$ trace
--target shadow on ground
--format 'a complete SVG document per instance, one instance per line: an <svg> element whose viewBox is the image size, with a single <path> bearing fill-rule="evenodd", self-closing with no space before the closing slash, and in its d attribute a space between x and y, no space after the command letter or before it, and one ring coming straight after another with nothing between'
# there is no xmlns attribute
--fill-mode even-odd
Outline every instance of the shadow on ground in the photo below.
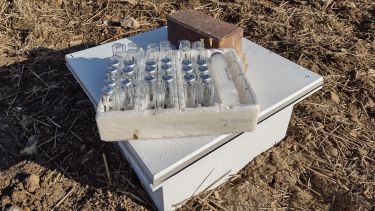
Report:
<svg viewBox="0 0 375 211"><path fill-rule="evenodd" d="M123 194L126 199L115 202L111 208L118 209L133 202L132 207L154 208L131 168L125 160L115 144L100 141L95 122L95 111L91 102L65 65L64 55L85 48L91 44L83 44L78 46L58 51L42 48L32 49L23 61L14 61L20 57L15 56L13 61L4 61L0 69L0 172L2 183L8 185L0 188L0 197L3 208L12 204L33 209L51 209L65 196L70 192L77 197L69 197L63 203L70 209L77 209L94 204L98 201L111 198L111 194ZM36 174L40 181L39 188L30 192L30 174ZM104 155L107 162L110 174L110 179L108 178L105 167ZM71 184L70 179L76 182Z"/></svg>

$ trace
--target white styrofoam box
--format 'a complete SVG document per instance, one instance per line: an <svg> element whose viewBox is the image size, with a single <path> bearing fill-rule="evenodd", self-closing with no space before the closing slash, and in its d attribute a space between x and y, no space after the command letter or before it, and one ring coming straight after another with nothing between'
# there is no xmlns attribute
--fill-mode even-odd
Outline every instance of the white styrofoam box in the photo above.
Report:
<svg viewBox="0 0 375 211"><path fill-rule="evenodd" d="M214 81L216 99L213 106L205 107L188 108L184 106L184 101L182 74L180 71L176 71L177 75L177 92L179 104L172 108L143 109L142 102L138 97L133 110L118 111L114 110L104 112L103 105L100 101L97 110L96 120L101 139L105 141L133 140L140 139L150 139L212 135L254 131L258 120L259 106L256 97L244 72L243 67L237 54L233 49L217 49L210 52L214 54L224 55L223 60L227 65L215 65L216 63L212 61L208 63L209 68ZM230 84L234 84L233 88L238 97L237 104L225 104L226 98L234 97L233 95L225 96L220 94L229 89L225 85L225 80L218 78L219 73L227 74L227 70L231 77ZM176 69L181 70L181 62L176 59ZM226 89L220 92L221 85ZM140 88L136 92L140 97Z"/></svg>

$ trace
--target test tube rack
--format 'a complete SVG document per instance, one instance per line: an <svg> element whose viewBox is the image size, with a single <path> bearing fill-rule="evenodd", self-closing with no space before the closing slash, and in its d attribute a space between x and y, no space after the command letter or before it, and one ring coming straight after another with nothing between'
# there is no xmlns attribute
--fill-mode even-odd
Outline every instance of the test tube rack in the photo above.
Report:
<svg viewBox="0 0 375 211"><path fill-rule="evenodd" d="M121 110L113 109L109 111L105 111L103 102L99 102L96 115L96 120L100 136L103 141L115 141L126 140L149 139L214 135L242 132L249 132L255 130L257 123L259 110L259 106L254 92L249 81L244 73L244 68L235 50L229 49L213 49L207 50L211 56L208 60L207 66L213 79L214 89L214 101L213 105L207 106L202 106L198 104L194 107L187 107L184 91L184 84L181 60L181 52L178 50L172 50L172 59L173 75L175 79L175 105L170 108L166 108L158 106L151 108L144 107L144 101L141 88L145 86L142 80L144 75L143 71L138 71L137 76L138 80L134 84L135 88L134 99L134 108L130 110ZM145 59L144 53L140 52L138 59L138 70L144 70L145 66ZM233 98L227 93L237 93L239 101L234 104L228 102L227 98ZM223 81L217 76L224 73L227 77L228 81ZM160 93L156 92L157 96L156 101L160 100ZM225 86L227 83L232 83L232 86ZM160 71L160 62L157 69ZM224 92L228 94L220 93Z"/></svg>

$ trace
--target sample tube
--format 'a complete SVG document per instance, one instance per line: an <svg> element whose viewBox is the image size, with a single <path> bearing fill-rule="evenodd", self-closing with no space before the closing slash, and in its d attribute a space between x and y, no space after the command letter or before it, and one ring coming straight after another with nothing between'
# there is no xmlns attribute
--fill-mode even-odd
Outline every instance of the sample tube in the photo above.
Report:
<svg viewBox="0 0 375 211"><path fill-rule="evenodd" d="M136 43L132 42L128 44L127 56L127 60L133 60L137 65L137 63L139 59L139 55L140 49L138 45Z"/></svg>
<svg viewBox="0 0 375 211"><path fill-rule="evenodd" d="M130 110L134 109L134 86L132 80L126 78L120 82L120 88L118 94L118 98L119 110L123 111L126 110Z"/></svg>
<svg viewBox="0 0 375 211"><path fill-rule="evenodd" d="M161 103L162 108L173 108L175 105L175 90L173 82L173 78L174 79L172 75L163 75L162 78L161 94L162 100L161 98L162 103L162 105Z"/></svg>
<svg viewBox="0 0 375 211"><path fill-rule="evenodd" d="M120 43L116 43L112 45L113 56L114 55L122 56L125 51L126 53L126 46L123 44Z"/></svg>
<svg viewBox="0 0 375 211"><path fill-rule="evenodd" d="M196 51L194 51L195 55L195 58L198 65L202 66L207 64L207 51L204 47L204 43L201 41L196 41L192 44L192 48Z"/></svg>
<svg viewBox="0 0 375 211"><path fill-rule="evenodd" d="M193 61L189 59L184 59L184 61L183 59L181 63L182 65L183 66L192 66L193 65Z"/></svg>
<svg viewBox="0 0 375 211"><path fill-rule="evenodd" d="M207 60L205 59L200 59L198 60L197 61L197 65L200 66L207 66Z"/></svg>
<svg viewBox="0 0 375 211"><path fill-rule="evenodd" d="M172 59L167 57L161 59L162 64L172 65Z"/></svg>
<svg viewBox="0 0 375 211"><path fill-rule="evenodd" d="M149 59L152 59L158 61L158 58L159 48L158 44L154 43L150 43L147 47L147 52L146 56L148 56L145 58Z"/></svg>
<svg viewBox="0 0 375 211"><path fill-rule="evenodd" d="M146 59L145 65L148 66L152 66L156 68L157 68L157 61L153 59L148 59L147 61Z"/></svg>
<svg viewBox="0 0 375 211"><path fill-rule="evenodd" d="M132 60L124 60L123 64L124 62L124 66L131 67L131 68L135 68L135 62Z"/></svg>
<svg viewBox="0 0 375 211"><path fill-rule="evenodd" d="M160 44L160 50L161 52L168 51L171 49L170 42L168 41L162 41L158 44Z"/></svg>
<svg viewBox="0 0 375 211"><path fill-rule="evenodd" d="M123 60L121 56L117 55L113 55L110 59L110 61L109 65L113 65L120 64L121 67L122 60Z"/></svg>
<svg viewBox="0 0 375 211"><path fill-rule="evenodd" d="M161 41L160 44L160 54L159 58L172 58L172 49L169 41Z"/></svg>
<svg viewBox="0 0 375 211"><path fill-rule="evenodd" d="M209 74L209 70L207 66L199 66L197 69L197 75L202 75Z"/></svg>
<svg viewBox="0 0 375 211"><path fill-rule="evenodd" d="M101 94L102 94L101 98L101 102L103 106L104 112L106 112L110 111L114 109L114 88L110 86L104 86L101 90Z"/></svg>
<svg viewBox="0 0 375 211"><path fill-rule="evenodd" d="M195 108L196 106L196 92L195 79L195 75L191 74L185 74L184 77L184 93L185 103L185 107Z"/></svg>
<svg viewBox="0 0 375 211"><path fill-rule="evenodd" d="M147 108L150 109L154 109L156 105L156 77L151 75L147 75L144 78L145 83L146 81L146 85L144 90L144 94L146 97Z"/></svg>
<svg viewBox="0 0 375 211"><path fill-rule="evenodd" d="M199 98L199 103L204 107L213 106L214 102L214 85L213 85L211 76L208 74L201 74L200 77L200 81Z"/></svg>
<svg viewBox="0 0 375 211"><path fill-rule="evenodd" d="M145 71L146 75L150 75L155 76L156 74L156 69L157 71L156 66L146 66L144 70L144 73Z"/></svg>
<svg viewBox="0 0 375 211"><path fill-rule="evenodd" d="M196 50L200 48L204 48L204 43L201 41L196 41L192 43L192 49Z"/></svg>
<svg viewBox="0 0 375 211"><path fill-rule="evenodd" d="M193 68L190 66L184 66L183 65L182 70L183 75L189 74L193 74Z"/></svg>
<svg viewBox="0 0 375 211"><path fill-rule="evenodd" d="M162 64L161 67L161 71L163 75L168 75L172 74L172 66L168 64Z"/></svg>
<svg viewBox="0 0 375 211"><path fill-rule="evenodd" d="M119 69L118 67L110 66L106 69L106 78L108 79L117 80L119 73Z"/></svg>
<svg viewBox="0 0 375 211"><path fill-rule="evenodd" d="M104 82L104 86L112 87L115 88L117 83L116 80L110 79L106 79Z"/></svg>
<svg viewBox="0 0 375 211"><path fill-rule="evenodd" d="M181 40L179 44L180 58L181 60L190 59L191 59L191 54L190 41L186 40Z"/></svg>
<svg viewBox="0 0 375 211"><path fill-rule="evenodd" d="M125 80L123 79L128 79L132 82L134 82L136 79L135 69L134 68L129 66L125 66L122 70L122 79Z"/></svg>

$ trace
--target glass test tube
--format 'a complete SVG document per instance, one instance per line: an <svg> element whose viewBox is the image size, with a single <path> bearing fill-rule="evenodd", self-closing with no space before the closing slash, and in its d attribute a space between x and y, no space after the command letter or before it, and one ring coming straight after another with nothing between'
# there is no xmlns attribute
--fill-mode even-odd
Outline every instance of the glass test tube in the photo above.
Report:
<svg viewBox="0 0 375 211"><path fill-rule="evenodd" d="M112 45L113 56L114 55L116 55L121 56L126 50L126 46L124 44L118 43L116 43Z"/></svg>
<svg viewBox="0 0 375 211"><path fill-rule="evenodd" d="M150 43L147 47L146 58L148 59L152 59L158 61L159 48L158 44L154 43Z"/></svg>
<svg viewBox="0 0 375 211"><path fill-rule="evenodd" d="M156 74L156 69L157 71L156 66L146 66L144 70L144 73L145 71L146 75L150 75L155 76Z"/></svg>
<svg viewBox="0 0 375 211"><path fill-rule="evenodd" d="M134 68L129 66L125 66L122 70L122 79L128 79L133 82L136 80L135 68L134 70Z"/></svg>
<svg viewBox="0 0 375 211"><path fill-rule="evenodd" d="M207 65L207 61L209 56L208 55L208 51L204 48L203 43L199 41L202 44L197 44L195 47L195 53L196 63L201 66Z"/></svg>
<svg viewBox="0 0 375 211"><path fill-rule="evenodd" d="M182 70L183 75L191 74L195 74L193 72L193 68L190 66L184 66L183 65Z"/></svg>
<svg viewBox="0 0 375 211"><path fill-rule="evenodd" d="M132 42L128 44L127 56L126 60L130 60L134 61L137 65L137 63L139 59L139 55L140 49L138 45L136 43Z"/></svg>
<svg viewBox="0 0 375 211"><path fill-rule="evenodd" d="M165 51L169 51L171 49L170 42L168 41L162 41L158 44L160 44L160 50L161 52Z"/></svg>
<svg viewBox="0 0 375 211"><path fill-rule="evenodd" d="M150 66L157 67L157 63L156 60L152 59L147 59L149 60L146 60L145 64L146 66Z"/></svg>
<svg viewBox="0 0 375 211"><path fill-rule="evenodd" d="M147 108L150 109L154 109L156 105L156 77L151 75L146 75L144 78L145 83L146 81L146 85L144 88L144 93L143 93L146 97Z"/></svg>
<svg viewBox="0 0 375 211"><path fill-rule="evenodd" d="M119 71L119 68L117 67L109 66L106 70L106 78L108 79L117 80Z"/></svg>
<svg viewBox="0 0 375 211"><path fill-rule="evenodd" d="M110 79L106 79L104 82L104 86L106 86L115 87L116 85L116 80Z"/></svg>
<svg viewBox="0 0 375 211"><path fill-rule="evenodd" d="M163 108L173 108L175 105L175 89L174 85L173 80L174 79L172 75L164 75L162 76L161 93L161 98L162 96L161 103L162 101L161 106Z"/></svg>
<svg viewBox="0 0 375 211"><path fill-rule="evenodd" d="M212 79L210 75L208 74L201 74L200 77L200 81L199 98L199 102L203 107L213 106L214 102L214 86L212 83Z"/></svg>
<svg viewBox="0 0 375 211"><path fill-rule="evenodd" d="M172 73L172 66L168 64L162 64L161 67L161 71L162 75L171 75Z"/></svg>
<svg viewBox="0 0 375 211"><path fill-rule="evenodd" d="M118 94L118 98L119 110L123 111L126 110L130 110L134 109L134 88L133 81L127 78L125 78L125 79L121 81L119 90Z"/></svg>
<svg viewBox="0 0 375 211"><path fill-rule="evenodd" d="M197 75L200 75L198 76L203 75L209 74L209 70L207 66L199 66L197 69Z"/></svg>
<svg viewBox="0 0 375 211"><path fill-rule="evenodd" d="M197 50L199 48L204 48L204 43L201 41L196 41L192 43L192 49Z"/></svg>
<svg viewBox="0 0 375 211"><path fill-rule="evenodd" d="M195 75L191 74L185 74L184 77L184 91L185 103L185 107L195 108L196 106L196 94L195 79Z"/></svg>
<svg viewBox="0 0 375 211"><path fill-rule="evenodd" d="M123 64L124 62L124 66L131 67L131 68L135 68L136 64L135 66L135 61L131 60L124 60Z"/></svg>
<svg viewBox="0 0 375 211"><path fill-rule="evenodd" d="M197 65L200 66L207 66L207 60L205 59L200 59L198 60L197 61Z"/></svg>
<svg viewBox="0 0 375 211"><path fill-rule="evenodd" d="M172 49L169 41L161 41L160 44L160 54L159 58L172 58L173 54L172 56Z"/></svg>
<svg viewBox="0 0 375 211"><path fill-rule="evenodd" d="M186 40L181 40L179 44L180 55L180 59L183 60L187 59L191 59L191 48L190 41Z"/></svg>
<svg viewBox="0 0 375 211"><path fill-rule="evenodd" d="M110 111L114 109L114 87L108 86L104 86L101 90L101 94L102 94L101 98L101 102L103 106L104 112L106 112Z"/></svg>
<svg viewBox="0 0 375 211"><path fill-rule="evenodd" d="M161 59L162 64L172 65L172 59L168 57L165 57Z"/></svg>
<svg viewBox="0 0 375 211"><path fill-rule="evenodd" d="M182 65L183 66L188 66L192 67L193 63L193 61L189 59L184 59L184 61L183 59L181 63Z"/></svg>
<svg viewBox="0 0 375 211"><path fill-rule="evenodd" d="M109 65L113 65L120 64L121 67L122 57L118 55L114 55L110 58L110 62Z"/></svg>

